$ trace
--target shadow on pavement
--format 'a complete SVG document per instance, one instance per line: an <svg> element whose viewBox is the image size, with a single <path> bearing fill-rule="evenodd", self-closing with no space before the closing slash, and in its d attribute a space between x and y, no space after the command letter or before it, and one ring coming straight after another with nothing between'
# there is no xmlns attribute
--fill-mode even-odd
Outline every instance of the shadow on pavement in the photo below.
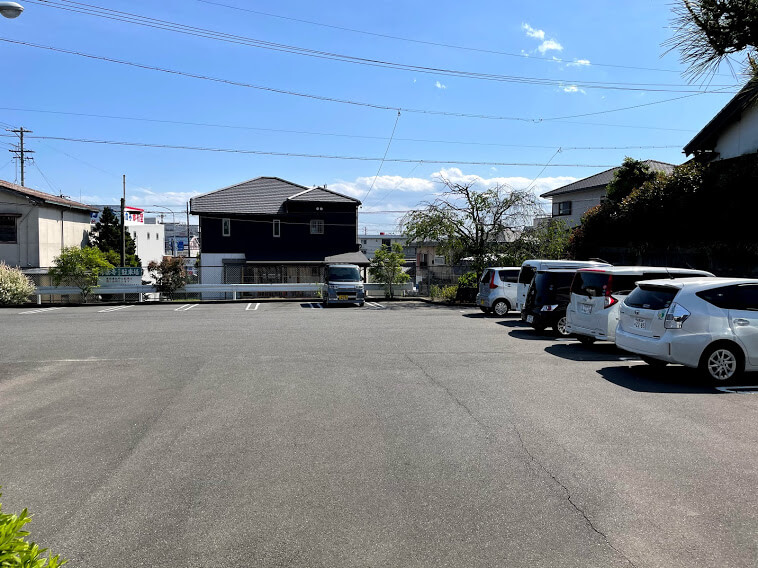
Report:
<svg viewBox="0 0 758 568"><path fill-rule="evenodd" d="M573 361L618 361L625 357L632 359L636 359L634 355L623 351L617 348L615 344L609 343L601 343L590 346L584 346L576 340L553 345L546 347L545 351L550 354L561 358Z"/></svg>
<svg viewBox="0 0 758 568"><path fill-rule="evenodd" d="M724 394L714 388L703 384L695 370L681 366L669 366L662 368L657 368L644 364L627 367L612 367L600 369L598 373L609 382L636 392L658 393L665 394Z"/></svg>

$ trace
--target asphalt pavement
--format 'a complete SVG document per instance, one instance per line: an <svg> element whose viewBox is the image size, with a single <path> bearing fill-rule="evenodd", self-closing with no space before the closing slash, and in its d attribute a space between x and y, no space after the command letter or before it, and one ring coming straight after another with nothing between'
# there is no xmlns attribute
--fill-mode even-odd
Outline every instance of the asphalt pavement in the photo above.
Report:
<svg viewBox="0 0 758 568"><path fill-rule="evenodd" d="M68 558L72 567L154 566L355 567L679 567L758 566L758 431L755 426L758 396L749 391L722 392L698 383L694 373L682 367L652 368L606 344L589 347L524 328L515 316L491 318L474 309L405 302L374 302L361 307L321 308L319 304L288 302L17 308L0 310L0 475L3 513L30 508L32 539ZM744 385L758 384L758 376L748 376Z"/></svg>

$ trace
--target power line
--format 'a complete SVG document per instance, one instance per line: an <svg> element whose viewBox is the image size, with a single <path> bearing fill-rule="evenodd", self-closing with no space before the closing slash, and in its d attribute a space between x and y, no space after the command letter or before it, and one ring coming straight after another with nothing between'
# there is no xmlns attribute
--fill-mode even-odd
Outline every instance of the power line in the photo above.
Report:
<svg viewBox="0 0 758 568"><path fill-rule="evenodd" d="M395 133L400 116L400 111L398 111L394 126L389 140L383 156L378 168L377 172L368 191L364 197L364 199L367 199L372 190L384 163Z"/></svg>
<svg viewBox="0 0 758 568"><path fill-rule="evenodd" d="M577 64L577 62L520 53L514 53L482 48L422 40L367 31L285 16L249 9L207 0L196 0L203 3L264 16L297 22L301 23L376 37L413 43L481 53L548 62L550 63ZM679 70L655 68L592 62L580 65L637 70L682 74Z"/></svg>
<svg viewBox="0 0 758 568"><path fill-rule="evenodd" d="M47 136L34 136L29 138L94 144L152 148L185 150L213 152L275 156L364 161L382 161L381 157L350 156L318 154L294 153L241 149L204 147L181 145L175 145L140 142L119 141ZM413 163L421 161L428 164L449 164L503 166L541 167L547 165L542 163L528 163L494 162L455 160L436 160L413 158L385 158L386 162L403 163ZM617 165L591 164L552 164L556 167L610 168Z"/></svg>
<svg viewBox="0 0 758 568"><path fill-rule="evenodd" d="M389 110L431 115L493 120L514 121L532 123L556 120L552 118L532 118L514 117L467 113L396 107L316 95L259 85L255 85L238 81L181 71L101 56L60 48L5 38L0 37L0 41L8 43L20 45L97 60L143 69L161 72L169 74L253 89L328 102L332 102L382 110ZM583 115L598 114L605 114L627 110L634 107L629 107L595 112ZM723 91L703 91L690 96L705 94L723 94ZM677 97L673 99L664 99L647 105L664 103L682 98Z"/></svg>
<svg viewBox="0 0 758 568"><path fill-rule="evenodd" d="M676 92L699 93L701 89L679 84L645 83L627 83L600 81L586 81L554 79L524 76L504 75L407 64L396 62L355 56L272 42L173 22L69 0L30 0L28 2L58 9L182 34L263 49L316 58L338 61L347 63L453 77L501 82L556 86L573 85L584 88L591 88L653 92ZM714 85L720 87L734 88L734 85Z"/></svg>

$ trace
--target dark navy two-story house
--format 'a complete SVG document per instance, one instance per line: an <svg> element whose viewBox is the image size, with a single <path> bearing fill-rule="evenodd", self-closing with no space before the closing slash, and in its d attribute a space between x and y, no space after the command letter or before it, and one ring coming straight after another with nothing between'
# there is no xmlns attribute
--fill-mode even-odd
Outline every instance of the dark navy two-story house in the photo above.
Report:
<svg viewBox="0 0 758 568"><path fill-rule="evenodd" d="M199 217L201 258L201 283L244 283L319 282L323 265L329 262L348 262L366 266L369 260L360 251L358 236L358 214L359 200L319 187L309 188L275 177L260 177L192 198L190 202L190 212Z"/></svg>

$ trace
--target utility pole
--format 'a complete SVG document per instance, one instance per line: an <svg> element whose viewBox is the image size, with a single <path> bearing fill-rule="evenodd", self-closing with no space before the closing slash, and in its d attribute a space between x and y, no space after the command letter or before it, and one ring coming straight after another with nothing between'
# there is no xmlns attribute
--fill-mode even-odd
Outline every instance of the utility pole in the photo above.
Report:
<svg viewBox="0 0 758 568"><path fill-rule="evenodd" d="M189 206L189 202L187 202L187 206L186 210L187 214L187 258L189 259L191 255L190 244L190 229Z"/></svg>
<svg viewBox="0 0 758 568"><path fill-rule="evenodd" d="M31 159L25 155L27 154L31 154L35 152L24 148L24 133L32 133L32 132L21 127L18 129L9 129L8 131L19 135L20 141L18 147L10 150L9 151L14 154L15 158L20 161L20 176L21 186L25 186L25 161Z"/></svg>
<svg viewBox="0 0 758 568"><path fill-rule="evenodd" d="M125 238L125 204L126 184L125 179L126 177L124 173L123 178L123 194L120 205L121 205L121 267L125 266L126 251Z"/></svg>

